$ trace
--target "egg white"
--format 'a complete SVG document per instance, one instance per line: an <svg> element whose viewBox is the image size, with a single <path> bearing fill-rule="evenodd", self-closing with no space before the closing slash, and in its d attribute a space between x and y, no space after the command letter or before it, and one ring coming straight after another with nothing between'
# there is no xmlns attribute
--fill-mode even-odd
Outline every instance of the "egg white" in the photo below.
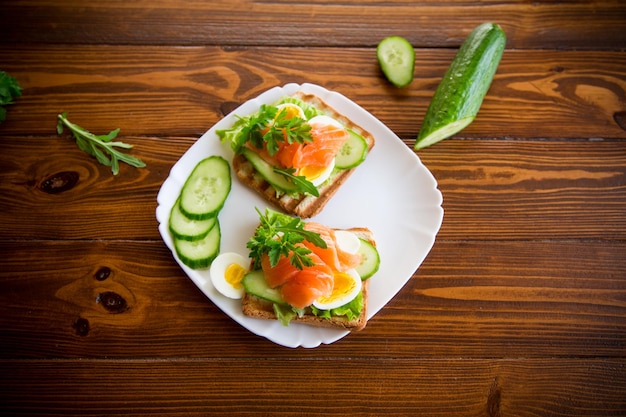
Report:
<svg viewBox="0 0 626 417"><path fill-rule="evenodd" d="M236 264L240 266L246 271L249 269L250 261L248 258L233 252L226 252L217 256L215 260L211 264L209 272L211 281L213 285L219 293L229 298L236 299L242 298L244 294L244 290L241 285L240 288L236 288L228 282L227 282L225 274L229 265Z"/></svg>
<svg viewBox="0 0 626 417"><path fill-rule="evenodd" d="M329 178L333 171L335 164L335 159L333 158L331 162L318 176L314 178L308 177L305 174L305 178L309 181L315 186L317 187L322 184Z"/></svg>
<svg viewBox="0 0 626 417"><path fill-rule="evenodd" d="M325 115L317 115L306 122L310 125L329 125L334 126L340 128L345 128L340 122L333 118ZM317 187L325 182L331 175L335 166L335 159L333 158L332 162L321 172L319 176L312 178L306 177L313 185Z"/></svg>
<svg viewBox="0 0 626 417"><path fill-rule="evenodd" d="M353 233L349 231L345 230L335 230L335 238L338 248L347 253L351 254L355 254L359 251L361 244L360 238Z"/></svg>
<svg viewBox="0 0 626 417"><path fill-rule="evenodd" d="M325 125L329 125L334 126L340 128L345 128L339 121L329 116L323 115L317 115L308 120L307 124L312 125L318 124Z"/></svg>
<svg viewBox="0 0 626 417"><path fill-rule="evenodd" d="M348 293L342 296L338 296L333 293L329 298L328 296L326 300L322 301L320 299L316 300L313 304L316 308L324 310L328 310L342 306L348 303L354 299L362 289L362 281L358 273L353 269L349 270L345 274L353 279L353 285L352 290Z"/></svg>

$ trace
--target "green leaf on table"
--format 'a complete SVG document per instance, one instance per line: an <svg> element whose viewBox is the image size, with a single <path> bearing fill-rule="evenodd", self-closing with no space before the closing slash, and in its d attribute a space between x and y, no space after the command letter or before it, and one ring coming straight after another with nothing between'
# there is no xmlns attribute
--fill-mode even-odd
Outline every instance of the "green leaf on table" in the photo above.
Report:
<svg viewBox="0 0 626 417"><path fill-rule="evenodd" d="M67 119L67 113L58 114L57 133L62 134L65 128L70 130L74 138L79 149L96 158L97 161L103 165L110 166L113 174L116 175L119 173L119 161L138 168L146 167L146 164L140 159L121 152L115 148L130 149L134 146L119 141L111 142L119 133L120 129L118 128L105 135L96 135L73 123Z"/></svg>
<svg viewBox="0 0 626 417"><path fill-rule="evenodd" d="M5 72L0 70L0 123L6 119L7 110L3 106L13 103L13 99L21 96L22 88L19 83L16 79Z"/></svg>

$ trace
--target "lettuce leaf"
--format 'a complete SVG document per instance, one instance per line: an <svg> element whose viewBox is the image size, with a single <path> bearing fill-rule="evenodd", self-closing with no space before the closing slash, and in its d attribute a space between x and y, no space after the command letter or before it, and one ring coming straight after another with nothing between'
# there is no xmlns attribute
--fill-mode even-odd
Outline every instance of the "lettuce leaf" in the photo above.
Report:
<svg viewBox="0 0 626 417"><path fill-rule="evenodd" d="M344 316L349 320L353 320L357 318L362 314L363 308L363 295L361 291L352 301L342 306L329 310L323 310L312 306L306 309L298 309L294 307L285 305L273 304L274 312L277 318L283 326L288 326L291 320L296 317L301 317L308 312L318 317L329 319L336 317Z"/></svg>

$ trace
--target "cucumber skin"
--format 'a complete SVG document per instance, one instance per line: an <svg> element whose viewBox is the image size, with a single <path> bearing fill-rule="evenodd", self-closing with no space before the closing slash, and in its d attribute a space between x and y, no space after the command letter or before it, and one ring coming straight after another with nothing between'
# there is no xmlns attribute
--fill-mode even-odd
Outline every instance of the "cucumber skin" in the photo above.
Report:
<svg viewBox="0 0 626 417"><path fill-rule="evenodd" d="M368 146L364 138L360 135L351 129L347 129L350 136L350 139L343 146L349 146L357 140L358 147L361 148L358 157L355 157L355 155L349 155L351 156L346 158L341 155L343 148L341 148L339 152L335 157L336 164L335 167L341 170L350 169L355 167L359 165L366 159L368 151ZM350 149L352 154L356 153L359 150Z"/></svg>
<svg viewBox="0 0 626 417"><path fill-rule="evenodd" d="M429 135L434 131L452 122L469 117L474 118L477 114L482 104L483 99L490 86L502 56L506 42L506 35L499 25L492 23L483 23L473 30L463 43L445 74L436 91L427 110L424 120L415 145L415 149L421 149L420 140Z"/></svg>
<svg viewBox="0 0 626 417"><path fill-rule="evenodd" d="M198 162L184 183L179 196L180 202L180 206L179 207L182 213L191 220L206 220L207 218L216 216L223 207L230 192L232 185L232 181L230 171L230 166L226 160L220 156L212 155ZM211 159L223 165L223 168L227 171L227 176L223 179L227 180L223 197L219 203L217 204L209 211L198 212L189 210L185 205L185 198L184 193L188 192L186 187L193 187L192 180L195 180L195 175L203 163L208 163Z"/></svg>
<svg viewBox="0 0 626 417"><path fill-rule="evenodd" d="M246 292L250 294L270 302L282 305L288 305L282 298L278 289L270 288L266 281L262 270L255 270L245 274L241 282L244 287Z"/></svg>
<svg viewBox="0 0 626 417"><path fill-rule="evenodd" d="M220 253L221 239L221 228L218 221L204 238L199 241L192 242L185 240L174 238L174 246L177 254L180 260L191 269L204 269L209 267L213 261ZM212 240L214 244L210 252L206 253L199 257L192 257L184 250L184 246L198 242L200 242L206 239Z"/></svg>
<svg viewBox="0 0 626 417"><path fill-rule="evenodd" d="M274 172L272 166L264 160L263 160L261 156L249 149L243 147L242 152L243 156L251 163L258 174L277 190L286 193L292 193L297 192L297 187L288 181L286 177L281 174Z"/></svg>
<svg viewBox="0 0 626 417"><path fill-rule="evenodd" d="M371 277L378 271L380 264L380 256L377 248L368 241L362 238L358 238L361 242L361 247L359 251L362 255L368 254L373 257L373 261L369 260L370 263L369 268L365 269L364 268L363 264L359 265L356 269L363 282Z"/></svg>

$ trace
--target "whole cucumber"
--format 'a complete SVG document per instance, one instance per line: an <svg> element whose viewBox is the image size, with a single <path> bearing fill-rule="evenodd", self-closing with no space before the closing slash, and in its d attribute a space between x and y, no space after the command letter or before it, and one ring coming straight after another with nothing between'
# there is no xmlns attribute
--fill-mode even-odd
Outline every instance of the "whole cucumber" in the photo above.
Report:
<svg viewBox="0 0 626 417"><path fill-rule="evenodd" d="M502 56L506 41L506 35L499 25L492 23L483 23L475 28L464 41L446 72L435 93L428 108L421 128L415 143L415 149L421 149L451 136L459 132L471 123L475 118L492 81Z"/></svg>

